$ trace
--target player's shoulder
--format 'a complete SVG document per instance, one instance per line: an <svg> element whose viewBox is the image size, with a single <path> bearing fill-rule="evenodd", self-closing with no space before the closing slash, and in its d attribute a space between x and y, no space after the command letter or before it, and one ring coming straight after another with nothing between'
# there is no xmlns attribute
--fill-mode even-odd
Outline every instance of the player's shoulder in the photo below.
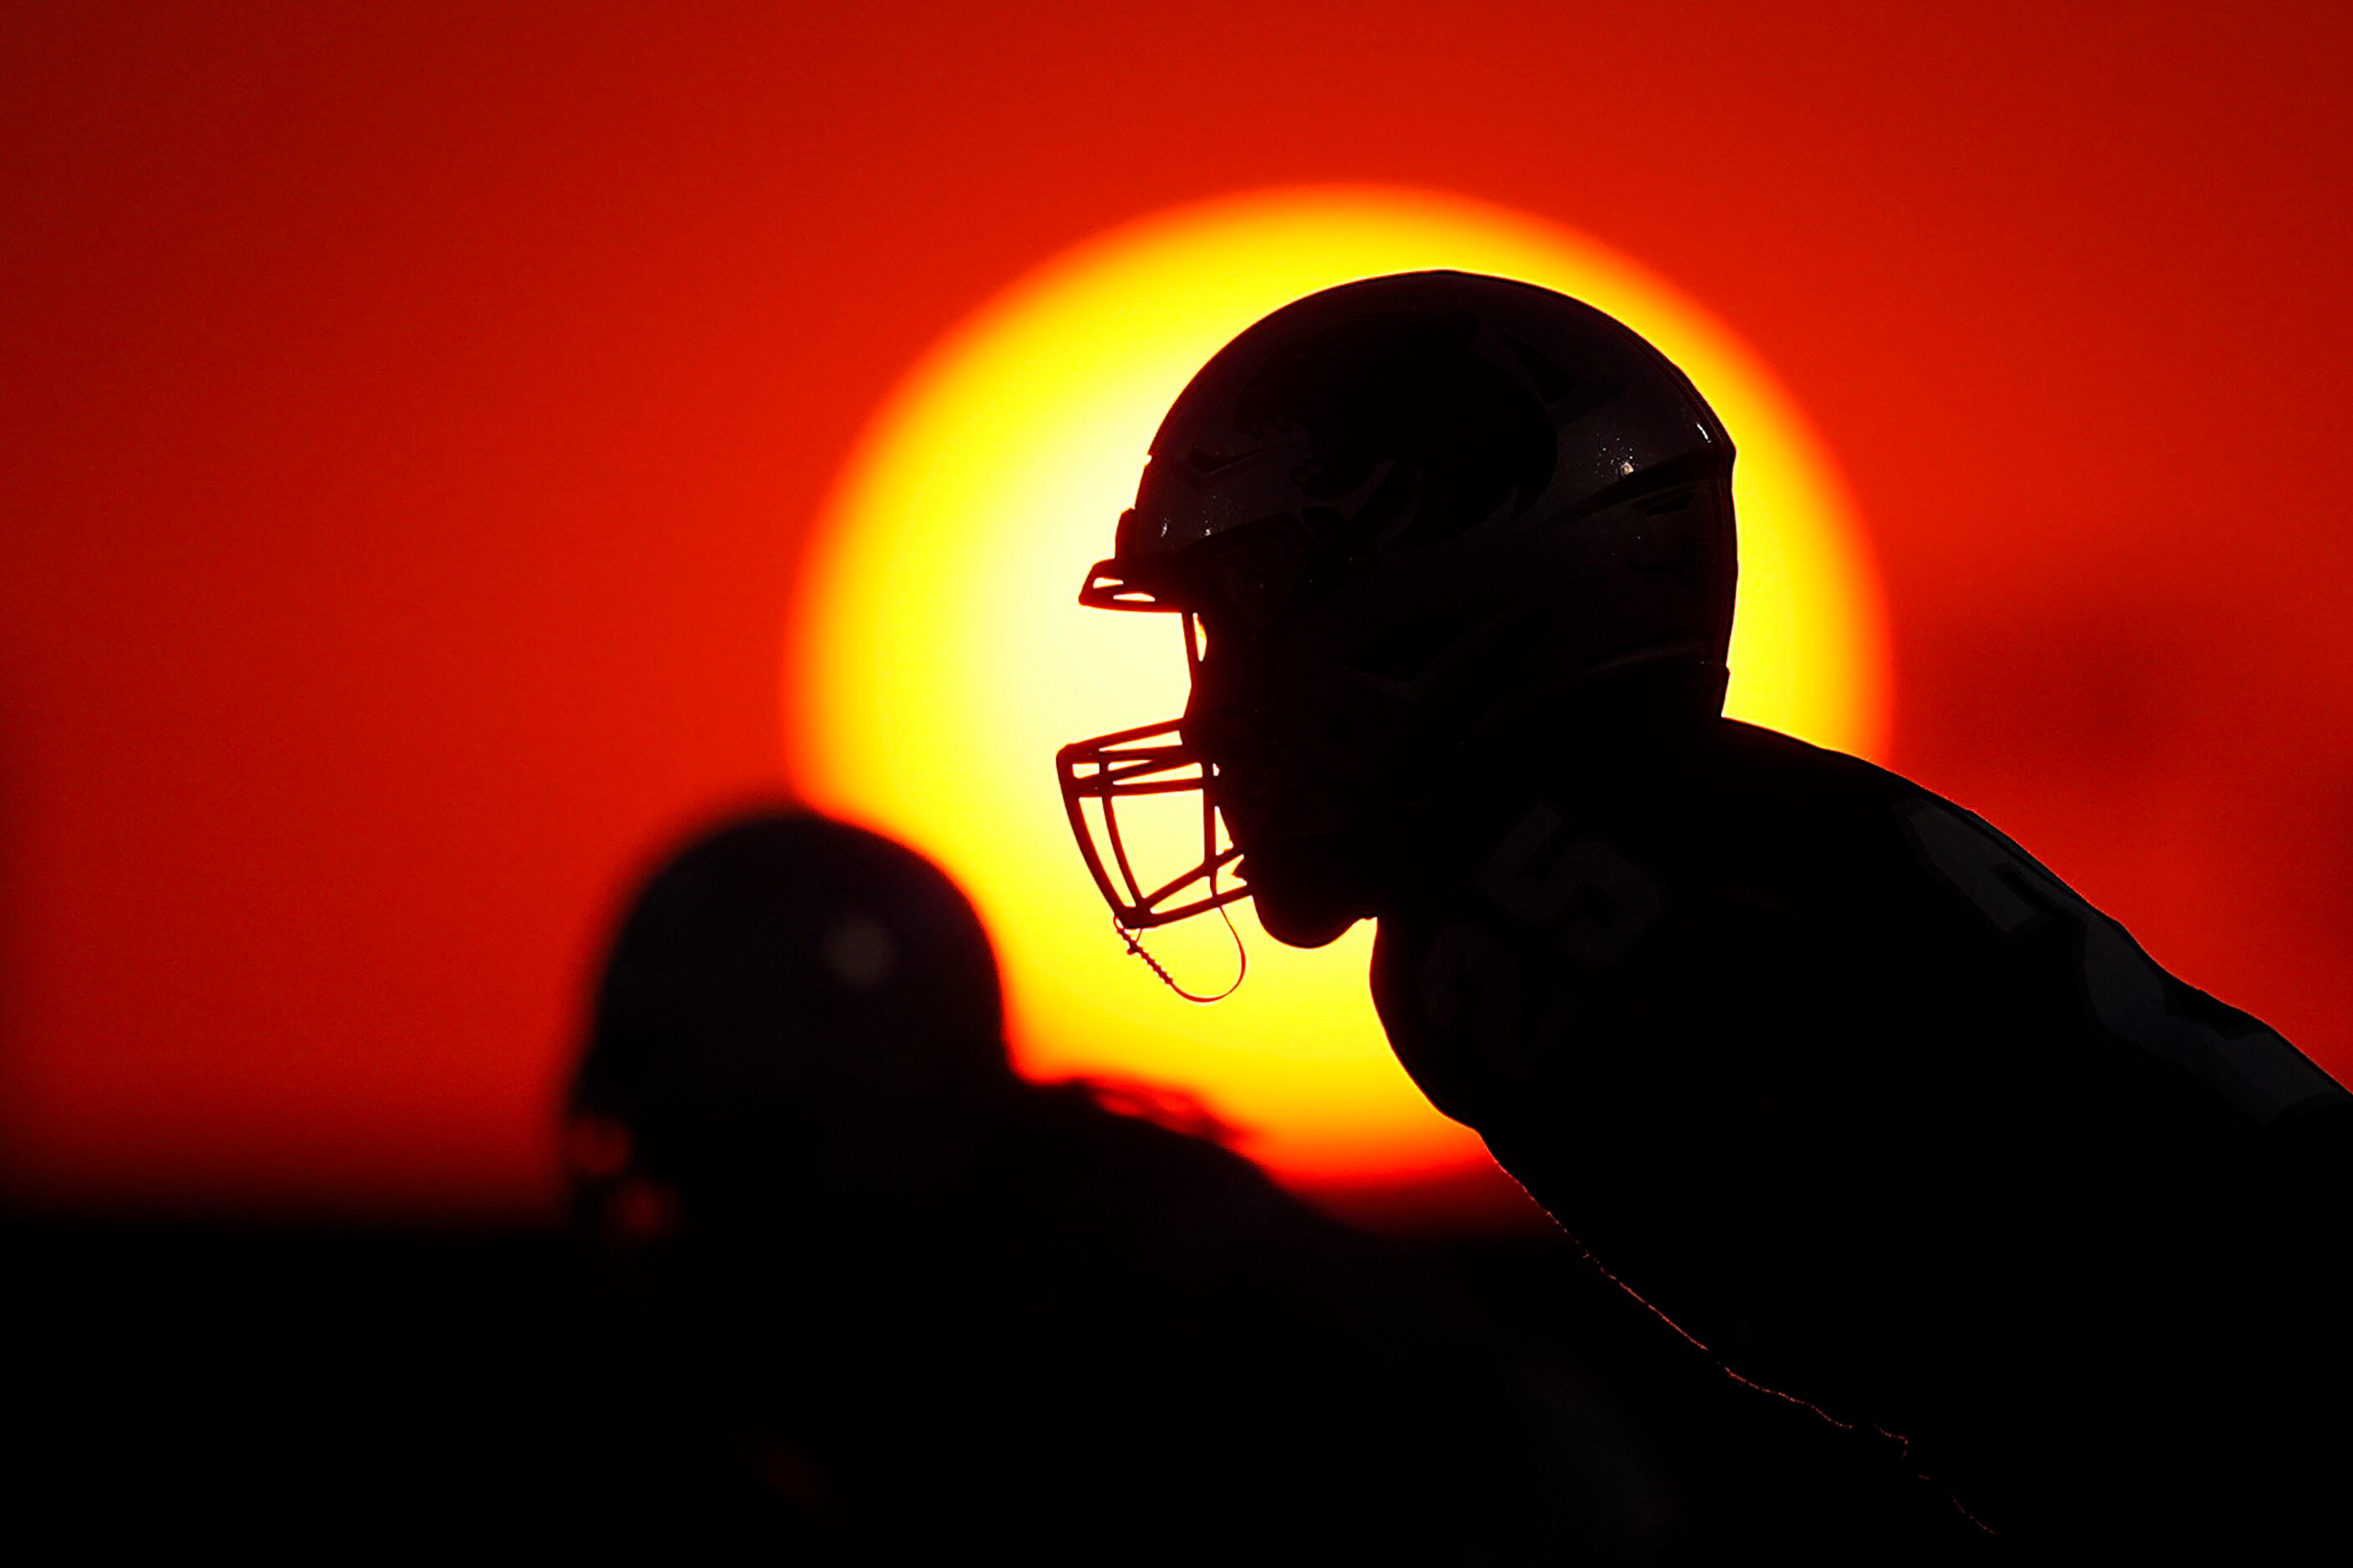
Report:
<svg viewBox="0 0 2353 1568"><path fill-rule="evenodd" d="M1934 903L1978 897L1984 866L2016 866L2039 881L2058 881L2031 854L1985 819L1926 785L1876 763L1752 724L1726 720L1714 731L1703 763L1718 812L1754 837L1780 847L1776 858L1801 881L1811 868L1880 903L1883 915L1927 895Z"/></svg>
<svg viewBox="0 0 2353 1568"><path fill-rule="evenodd" d="M1915 782L1868 761L1751 724L1725 720L1667 744L1593 757L1548 784L1525 822L1499 840L1494 851L1506 858L1537 839L1537 822L1558 817L1563 839L1605 839L1614 852L1686 897L1722 888L1806 904L1866 894L1881 900L1905 897L1904 884L1916 874L1916 851L1904 826L1915 813L1950 805Z"/></svg>
<svg viewBox="0 0 2353 1568"><path fill-rule="evenodd" d="M2044 918L2057 911L2070 929L2105 919L2042 861L1982 816L1907 777L1870 762L1752 725L1726 720L1715 735L1703 769L1751 865L1850 943L1903 959L1907 965L1982 966L1986 952L2053 922Z"/></svg>
<svg viewBox="0 0 2353 1568"><path fill-rule="evenodd" d="M2266 1024L2175 976L2151 958L2126 929L2000 828L1974 812L1882 768L1743 724L1724 743L1762 779L1811 782L1864 849L1844 868L1851 935L1925 994L1942 980L1961 1007L1961 990L2012 1000L2018 1016L2114 1044L2116 1060L2155 1072L2181 1092L2260 1125L2336 1127L2347 1114L2344 1090Z"/></svg>
<svg viewBox="0 0 2353 1568"><path fill-rule="evenodd" d="M1937 798L1923 785L1869 761L1746 721L1724 719L1712 727L1703 752L1706 764L1728 788L1749 795L1763 805L1778 805L1811 813L1884 809L1918 798Z"/></svg>
<svg viewBox="0 0 2353 1568"><path fill-rule="evenodd" d="M1935 863L1940 848L1968 837L1997 846L2008 857L2039 865L2030 853L1984 818L1926 786L1883 766L1756 725L1725 719L1717 728L1707 757L1724 789L1791 816L1866 821L1887 829L1907 843L1915 857Z"/></svg>

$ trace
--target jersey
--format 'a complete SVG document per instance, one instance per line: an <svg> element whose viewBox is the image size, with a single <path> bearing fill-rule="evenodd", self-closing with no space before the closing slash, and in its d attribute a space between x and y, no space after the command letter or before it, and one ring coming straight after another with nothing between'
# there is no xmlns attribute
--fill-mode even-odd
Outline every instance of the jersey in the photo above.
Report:
<svg viewBox="0 0 2353 1568"><path fill-rule="evenodd" d="M2340 1438L2311 1436L2346 1384L2331 1315L2345 1303L2324 1260L2342 1233L2340 1173L2353 1099L2274 1031L2165 972L2116 924L1981 818L1882 768L1727 720L1683 745L1600 749L1525 793L1476 858L1382 917L1372 973L1375 1001L1400 1061L1440 1110L1480 1131L1497 1158L1605 1268L1739 1373L1848 1420L1886 1427L1970 1510L2030 1550L2114 1546L2133 1531L2236 1543L2306 1517Z"/></svg>

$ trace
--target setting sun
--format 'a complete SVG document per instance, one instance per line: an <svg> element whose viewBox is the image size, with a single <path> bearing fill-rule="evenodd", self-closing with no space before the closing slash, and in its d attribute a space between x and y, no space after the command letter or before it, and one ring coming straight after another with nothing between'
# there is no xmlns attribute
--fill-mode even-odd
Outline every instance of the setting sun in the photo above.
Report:
<svg viewBox="0 0 2353 1568"><path fill-rule="evenodd" d="M974 899L1000 951L1018 1061L1034 1077L1093 1073L1187 1089L1240 1131L1241 1150L1299 1182L1402 1177L1484 1159L1476 1137L1432 1111L1390 1057L1366 992L1370 926L1312 953L1278 947L1236 906L1250 974L1237 994L1211 1008L1185 1005L1124 951L1071 843L1051 772L1056 747L1084 736L1173 718L1183 707L1186 661L1169 620L1082 611L1075 594L1088 565L1105 555L1161 414L1201 363L1246 325L1292 299L1360 276L1440 267L1523 278L1590 302L1641 331L1686 371L1736 440L1742 575L1729 708L1733 714L1846 751L1871 754L1882 740L1889 693L1877 586L1841 479L1802 414L1759 361L1698 306L1631 262L1570 231L1492 206L1421 192L1348 188L1267 193L1164 213L1082 244L1016 282L936 343L874 416L818 517L786 621L784 693L792 780L808 804L902 838L941 862ZM1214 919L1192 921L1148 938L1155 953L1189 988L1217 991L1234 974L1234 943Z"/></svg>

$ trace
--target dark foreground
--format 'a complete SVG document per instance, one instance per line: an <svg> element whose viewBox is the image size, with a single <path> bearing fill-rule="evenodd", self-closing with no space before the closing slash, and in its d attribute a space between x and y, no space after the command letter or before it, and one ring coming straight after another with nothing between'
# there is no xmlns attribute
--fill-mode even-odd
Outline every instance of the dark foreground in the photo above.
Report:
<svg viewBox="0 0 2353 1568"><path fill-rule="evenodd" d="M245 1552L329 1557L372 1545L534 1544L595 1555L674 1539L689 1558L765 1554L772 1519L698 1471L699 1443L611 1369L612 1356L564 1237L536 1230L351 1228L33 1218L8 1222L6 1467L14 1530L37 1540L59 1531L73 1557L216 1545ZM1401 1257L1500 1333L1521 1338L1586 1417L1563 1488L1603 1511L1630 1560L1688 1560L1778 1546L1975 1556L1990 1545L1909 1471L1885 1438L1835 1429L1810 1413L1735 1383L1595 1274L1563 1237L1534 1234L1402 1239ZM1149 1552L1158 1526L1140 1518L1131 1542L1104 1542L1106 1559ZM1018 1447L1036 1412L1008 1411L1003 1441ZM1141 1375L1137 1418L1166 1421ZM1055 1506L1054 1475L1033 1478L1041 1509ZM841 1346L838 1354L884 1354L882 1346Z"/></svg>

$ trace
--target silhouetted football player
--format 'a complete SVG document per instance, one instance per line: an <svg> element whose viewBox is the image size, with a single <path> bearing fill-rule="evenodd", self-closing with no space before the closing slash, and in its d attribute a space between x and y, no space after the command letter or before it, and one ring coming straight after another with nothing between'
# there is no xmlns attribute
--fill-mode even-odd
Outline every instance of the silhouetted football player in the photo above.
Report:
<svg viewBox="0 0 2353 1568"><path fill-rule="evenodd" d="M2328 1524L2344 1472L2341 1245L2349 1098L2274 1032L2164 972L2117 926L1982 819L1881 768L1721 717L1735 581L1731 440L1690 382L1637 334L1582 303L1518 282L1440 271L1366 280L1305 298L1258 322L1211 360L1167 413L1112 557L1089 574L1083 604L1178 616L1192 684L1183 718L1065 747L1061 787L1090 868L1131 932L1249 896L1276 939L1312 947L1377 918L1372 993L1398 1057L1439 1108L1470 1126L1605 1268L1745 1375L1910 1440L1916 1461L2017 1547L2071 1557L2133 1542L2268 1548ZM1138 868L1118 826L1125 801L1200 789L1201 858L1193 867Z"/></svg>
<svg viewBox="0 0 2353 1568"><path fill-rule="evenodd" d="M1244 1160L1208 1141L1109 1109L1091 1086L1027 1084L1008 1065L994 959L973 910L942 874L913 852L864 831L803 814L736 821L692 843L650 879L620 926L569 1107L576 1211L667 1401L665 1445L691 1458L664 1485L769 1542L925 1562L994 1547L1099 1562L1304 1543L1487 1554L1532 1535L1629 1553L1645 1544L1640 1510L1557 1463L1564 1447L1603 1446L1592 1412L1537 1394L1500 1345L1410 1292L1374 1244L1304 1209Z"/></svg>

